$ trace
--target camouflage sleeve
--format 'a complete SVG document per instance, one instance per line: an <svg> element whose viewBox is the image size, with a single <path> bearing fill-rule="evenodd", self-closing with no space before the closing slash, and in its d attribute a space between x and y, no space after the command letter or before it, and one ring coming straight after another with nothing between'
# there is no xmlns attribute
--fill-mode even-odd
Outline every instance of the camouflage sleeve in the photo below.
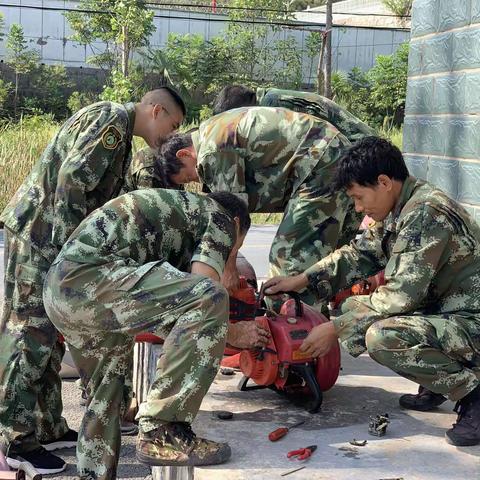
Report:
<svg viewBox="0 0 480 480"><path fill-rule="evenodd" d="M368 328L378 320L396 315L408 313L428 307L428 292L432 280L441 266L448 260L453 232L451 224L446 217L426 206L407 215L398 226L399 234L392 248L391 255L385 268L385 285L380 287L370 296L356 296L348 298L342 306L342 315L333 320L338 335L349 352L355 356L365 351L365 335Z"/></svg>
<svg viewBox="0 0 480 480"><path fill-rule="evenodd" d="M199 152L197 163L197 169L201 182L206 185L211 192L220 191L227 191L235 194L249 206L249 201L246 189L245 168L245 162L242 150L238 148L224 148L224 149L206 153Z"/></svg>
<svg viewBox="0 0 480 480"><path fill-rule="evenodd" d="M367 277L375 274L384 268L387 260L383 252L381 243L383 228L376 226L364 231L358 240L354 240L349 244L338 249L305 271L309 281L309 287L316 295L319 301L327 301L340 290L347 288Z"/></svg>
<svg viewBox="0 0 480 480"><path fill-rule="evenodd" d="M149 188L165 188L165 186L155 173L155 167L145 167L132 174L129 174L126 179L123 189L125 193L135 190Z"/></svg>
<svg viewBox="0 0 480 480"><path fill-rule="evenodd" d="M54 211L52 233L52 243L58 246L63 245L74 230L87 215L87 194L93 191L111 164L125 155L125 137L128 120L116 115L108 117L108 121L93 121L86 126L82 126L82 130L63 162L58 174L58 180L55 195Z"/></svg>
<svg viewBox="0 0 480 480"><path fill-rule="evenodd" d="M232 222L231 218L220 212L212 212L209 222L205 231L193 254L191 262L201 262L206 264L213 268L221 278L225 267L225 264L229 256L235 241L236 236L234 223Z"/></svg>

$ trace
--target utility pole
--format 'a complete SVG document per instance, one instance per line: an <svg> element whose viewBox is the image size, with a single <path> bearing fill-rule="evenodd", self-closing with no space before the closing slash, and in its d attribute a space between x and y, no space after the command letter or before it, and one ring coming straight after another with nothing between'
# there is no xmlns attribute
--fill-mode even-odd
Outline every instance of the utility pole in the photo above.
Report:
<svg viewBox="0 0 480 480"><path fill-rule="evenodd" d="M322 35L322 42L317 69L317 93L328 98L331 98L331 42L332 16L332 0L327 0L326 5L326 19L325 30Z"/></svg>
<svg viewBox="0 0 480 480"><path fill-rule="evenodd" d="M323 74L323 95L327 98L332 98L331 85L331 64L332 58L331 39L332 25L333 21L332 8L332 0L327 0L326 7L326 30L324 36L323 42L325 43L324 51Z"/></svg>

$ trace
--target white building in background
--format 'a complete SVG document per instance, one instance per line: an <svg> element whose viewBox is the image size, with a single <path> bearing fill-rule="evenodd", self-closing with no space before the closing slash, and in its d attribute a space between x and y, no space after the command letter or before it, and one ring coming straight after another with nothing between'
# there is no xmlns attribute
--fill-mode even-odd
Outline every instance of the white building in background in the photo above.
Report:
<svg viewBox="0 0 480 480"><path fill-rule="evenodd" d="M0 0L0 10L5 18L6 32L12 23L22 24L27 41L40 51L42 62L49 64L61 63L71 67L87 67L87 59L93 52L100 53L106 48L100 41L90 47L71 40L72 32L63 12L77 8L78 2L67 0ZM349 0L335 4L336 9L343 8L343 14L334 14L334 27L332 33L332 64L334 70L350 71L354 66L366 71L373 66L377 55L393 53L400 44L409 40L410 34L409 29L405 26L381 24L372 20L371 10L378 7L381 1ZM208 39L218 35L226 28L228 19L225 15L169 9L155 9L154 21L156 29L150 40L151 48L164 48L169 33L186 34L199 34ZM324 14L320 9L312 9L295 14L300 29L286 29L279 34L284 37L293 36L303 51L309 32L305 29L323 29L325 21ZM313 82L311 62L304 62L304 79L305 83ZM5 56L5 40L0 42L0 63ZM370 10L364 10L365 4L370 4ZM348 16L352 12L357 14Z"/></svg>
<svg viewBox="0 0 480 480"><path fill-rule="evenodd" d="M384 4L381 0L346 0L332 4L332 9L334 21L334 25L339 26L360 27L390 29L410 29L410 17L406 18L400 18L394 15ZM295 16L297 20L308 22L317 22L325 25L326 17L325 13L326 9L325 5L318 7L310 8L301 12L297 12Z"/></svg>

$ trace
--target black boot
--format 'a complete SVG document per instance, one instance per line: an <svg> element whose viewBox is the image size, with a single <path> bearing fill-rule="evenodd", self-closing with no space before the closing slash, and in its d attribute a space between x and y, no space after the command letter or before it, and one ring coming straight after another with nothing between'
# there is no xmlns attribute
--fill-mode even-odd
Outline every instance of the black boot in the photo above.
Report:
<svg viewBox="0 0 480 480"><path fill-rule="evenodd" d="M402 395L399 399L399 403L401 407L408 409L420 411L429 411L434 409L438 406L445 402L448 399L444 396L433 392L420 385L417 394L406 394Z"/></svg>
<svg viewBox="0 0 480 480"><path fill-rule="evenodd" d="M456 446L471 446L480 444L480 384L465 397L460 400L456 405L454 411L458 413L457 422L445 434L447 442Z"/></svg>

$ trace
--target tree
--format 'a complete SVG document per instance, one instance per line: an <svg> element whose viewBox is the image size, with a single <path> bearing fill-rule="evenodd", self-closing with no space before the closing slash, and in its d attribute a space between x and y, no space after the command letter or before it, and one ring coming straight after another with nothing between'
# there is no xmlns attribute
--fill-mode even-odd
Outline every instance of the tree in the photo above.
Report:
<svg viewBox="0 0 480 480"><path fill-rule="evenodd" d="M121 73L124 77L128 77L133 56L138 49L147 45L150 36L155 29L153 22L154 12L147 7L147 2L140 0L80 0L79 9L83 12L67 12L66 16L74 32L73 39L90 47L94 54L87 60L92 64L111 71L115 70ZM94 43L98 41L102 42L107 46L103 52L95 50Z"/></svg>
<svg viewBox="0 0 480 480"><path fill-rule="evenodd" d="M376 59L376 64L368 73L368 77L371 87L371 101L380 116L383 117L383 123L399 123L403 120L407 86L408 57L409 49L409 44L404 42L393 55L378 55Z"/></svg>
<svg viewBox="0 0 480 480"><path fill-rule="evenodd" d="M293 35L286 35L285 31L279 23L287 22L292 18L291 13L286 11L286 0L232 0L229 5L238 9L229 10L229 17L232 21L228 26L224 36L231 53L232 67L237 77L237 82L253 85L260 84L267 85L279 80L279 73L284 86L299 87L301 71L300 49Z"/></svg>
<svg viewBox="0 0 480 480"><path fill-rule="evenodd" d="M16 23L12 24L7 38L6 47L6 63L14 70L15 74L14 103L14 110L15 118L17 115L18 93L19 80L20 76L29 73L37 66L40 56L37 50L29 49L25 40L22 26Z"/></svg>

